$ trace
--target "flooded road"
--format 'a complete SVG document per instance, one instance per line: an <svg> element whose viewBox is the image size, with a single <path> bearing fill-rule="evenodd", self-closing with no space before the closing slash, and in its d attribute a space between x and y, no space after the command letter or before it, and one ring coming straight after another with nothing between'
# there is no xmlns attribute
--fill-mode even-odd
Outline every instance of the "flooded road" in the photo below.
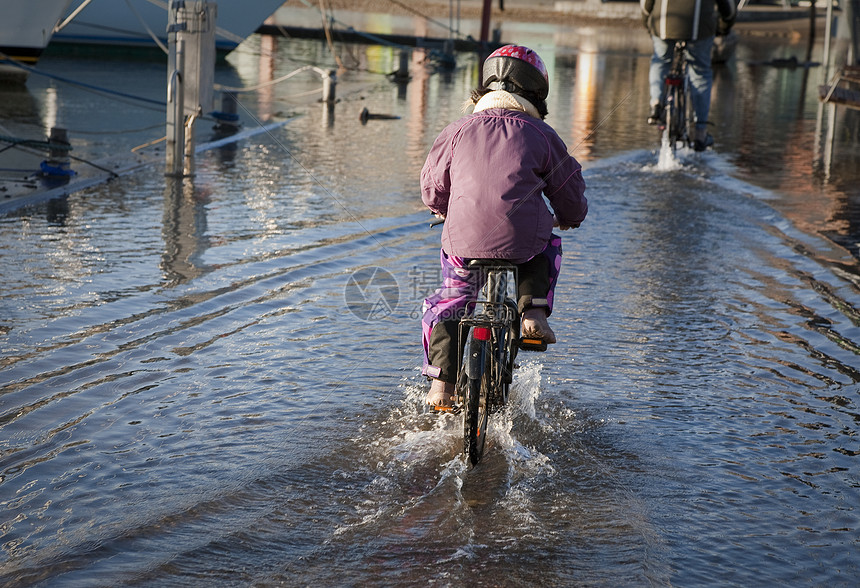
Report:
<svg viewBox="0 0 860 588"><path fill-rule="evenodd" d="M552 324L560 340L546 354L522 354L508 411L491 423L486 460L471 470L460 454L458 419L424 414L419 319L421 300L437 286L439 233L420 204L417 178L427 150L475 84L475 56L460 54L454 71L437 71L416 52L409 83L401 88L377 73L396 70L398 52L378 47L348 47L334 112L301 95L319 88L319 79L300 77L241 98L245 126L289 117L283 128L201 155L194 180L166 180L158 170L121 178L55 203L0 217L4 286L0 295L0 583L19 586L518 585L572 586L854 584L860 572L858 444L860 384L860 273L856 256L858 237L857 117L843 112L831 165L817 157L815 72L760 65L793 49L787 40L749 38L740 46L737 62L718 72L714 98L715 152L683 155L676 170L658 166L657 138L647 124L647 39L618 32L571 37L527 29L520 33L551 65L550 121L584 165L591 213L581 228L564 234L565 255ZM250 86L312 63L334 65L325 44L252 38L216 74L216 82ZM91 117L108 99L34 79L25 91L31 108L15 120L55 113L69 129L108 124ZM354 273L379 268L396 278L396 297L387 289L385 313L355 303ZM114 63L116 80L128 76L129 91L164 92L164 71L150 64ZM39 65L49 71L107 77L85 59L54 56ZM135 117L113 127L141 130L164 119L160 112L123 107ZM158 129L108 139L125 150L159 136ZM104 152L108 140L95 136L79 147L82 158ZM398 119L359 121L362 108Z"/></svg>

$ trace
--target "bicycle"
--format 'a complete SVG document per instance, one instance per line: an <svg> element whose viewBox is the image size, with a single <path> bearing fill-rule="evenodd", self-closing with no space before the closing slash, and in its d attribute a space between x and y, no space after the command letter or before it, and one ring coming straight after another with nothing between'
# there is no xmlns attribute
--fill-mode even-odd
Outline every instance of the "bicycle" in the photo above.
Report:
<svg viewBox="0 0 860 588"><path fill-rule="evenodd" d="M493 259L477 259L468 264L469 270L483 272L483 286L475 300L472 310L460 320L458 331L462 347L455 390L456 398L455 405L463 412L464 434L464 452L473 466L483 457L489 416L505 407L513 374L515 358L519 349L545 351L547 346L541 339L520 338L520 318L517 305L514 299L517 283L517 266L509 262Z"/></svg>
<svg viewBox="0 0 860 588"><path fill-rule="evenodd" d="M689 79L687 70L686 47L686 41L675 41L671 68L665 79L666 91L663 107L663 121L659 127L662 142L670 147L674 154L679 144L683 147L690 147L693 141L690 131L694 121L691 101L689 97Z"/></svg>

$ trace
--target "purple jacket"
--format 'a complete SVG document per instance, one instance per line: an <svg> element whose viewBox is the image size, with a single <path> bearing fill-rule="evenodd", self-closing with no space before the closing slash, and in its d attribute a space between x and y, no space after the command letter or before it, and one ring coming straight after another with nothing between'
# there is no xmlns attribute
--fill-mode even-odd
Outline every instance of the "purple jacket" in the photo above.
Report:
<svg viewBox="0 0 860 588"><path fill-rule="evenodd" d="M564 142L546 122L522 112L493 108L469 115L451 124L440 133L430 151L421 173L422 201L433 211L446 216L442 237L442 247L447 254L467 258L495 258L521 263L540 253L547 244L553 229L553 218L541 194L547 197L561 225L578 225L587 215L585 187L580 164L568 154Z"/></svg>

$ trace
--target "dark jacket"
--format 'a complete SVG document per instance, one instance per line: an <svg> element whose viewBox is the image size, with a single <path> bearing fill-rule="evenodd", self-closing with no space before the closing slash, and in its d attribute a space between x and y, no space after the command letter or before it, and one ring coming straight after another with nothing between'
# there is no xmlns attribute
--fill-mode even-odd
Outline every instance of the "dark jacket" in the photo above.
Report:
<svg viewBox="0 0 860 588"><path fill-rule="evenodd" d="M548 199L560 224L570 226L579 224L587 215L587 202L584 196L585 187L580 164L568 154L565 144L552 127L540 119L514 110L491 108L465 117L447 126L437 138L428 155L421 174L422 200L432 211L446 215L441 244L447 254L467 258L489 258L523 262L538 254L545 248L553 229L553 218L542 195Z"/></svg>
<svg viewBox="0 0 860 588"><path fill-rule="evenodd" d="M640 0L644 21L650 33L664 40L688 40L693 41L714 36L719 28L724 33L734 22L737 12L734 0ZM715 6L719 10L720 23L715 16Z"/></svg>

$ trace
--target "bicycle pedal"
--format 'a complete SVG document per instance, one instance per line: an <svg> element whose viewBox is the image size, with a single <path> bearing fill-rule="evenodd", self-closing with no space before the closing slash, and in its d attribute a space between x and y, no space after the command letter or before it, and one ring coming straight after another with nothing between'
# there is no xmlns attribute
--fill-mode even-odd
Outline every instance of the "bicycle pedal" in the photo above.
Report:
<svg viewBox="0 0 860 588"><path fill-rule="evenodd" d="M428 411L430 414L439 415L451 414L456 415L460 413L462 409L462 405L455 405L451 406L428 406Z"/></svg>
<svg viewBox="0 0 860 588"><path fill-rule="evenodd" d="M521 337L518 344L519 348L523 350L538 351L546 351L547 347L547 343L541 339L531 338L525 337Z"/></svg>
<svg viewBox="0 0 860 588"><path fill-rule="evenodd" d="M428 411L432 414L438 414L436 415L444 414L453 413L455 406L428 406Z"/></svg>

